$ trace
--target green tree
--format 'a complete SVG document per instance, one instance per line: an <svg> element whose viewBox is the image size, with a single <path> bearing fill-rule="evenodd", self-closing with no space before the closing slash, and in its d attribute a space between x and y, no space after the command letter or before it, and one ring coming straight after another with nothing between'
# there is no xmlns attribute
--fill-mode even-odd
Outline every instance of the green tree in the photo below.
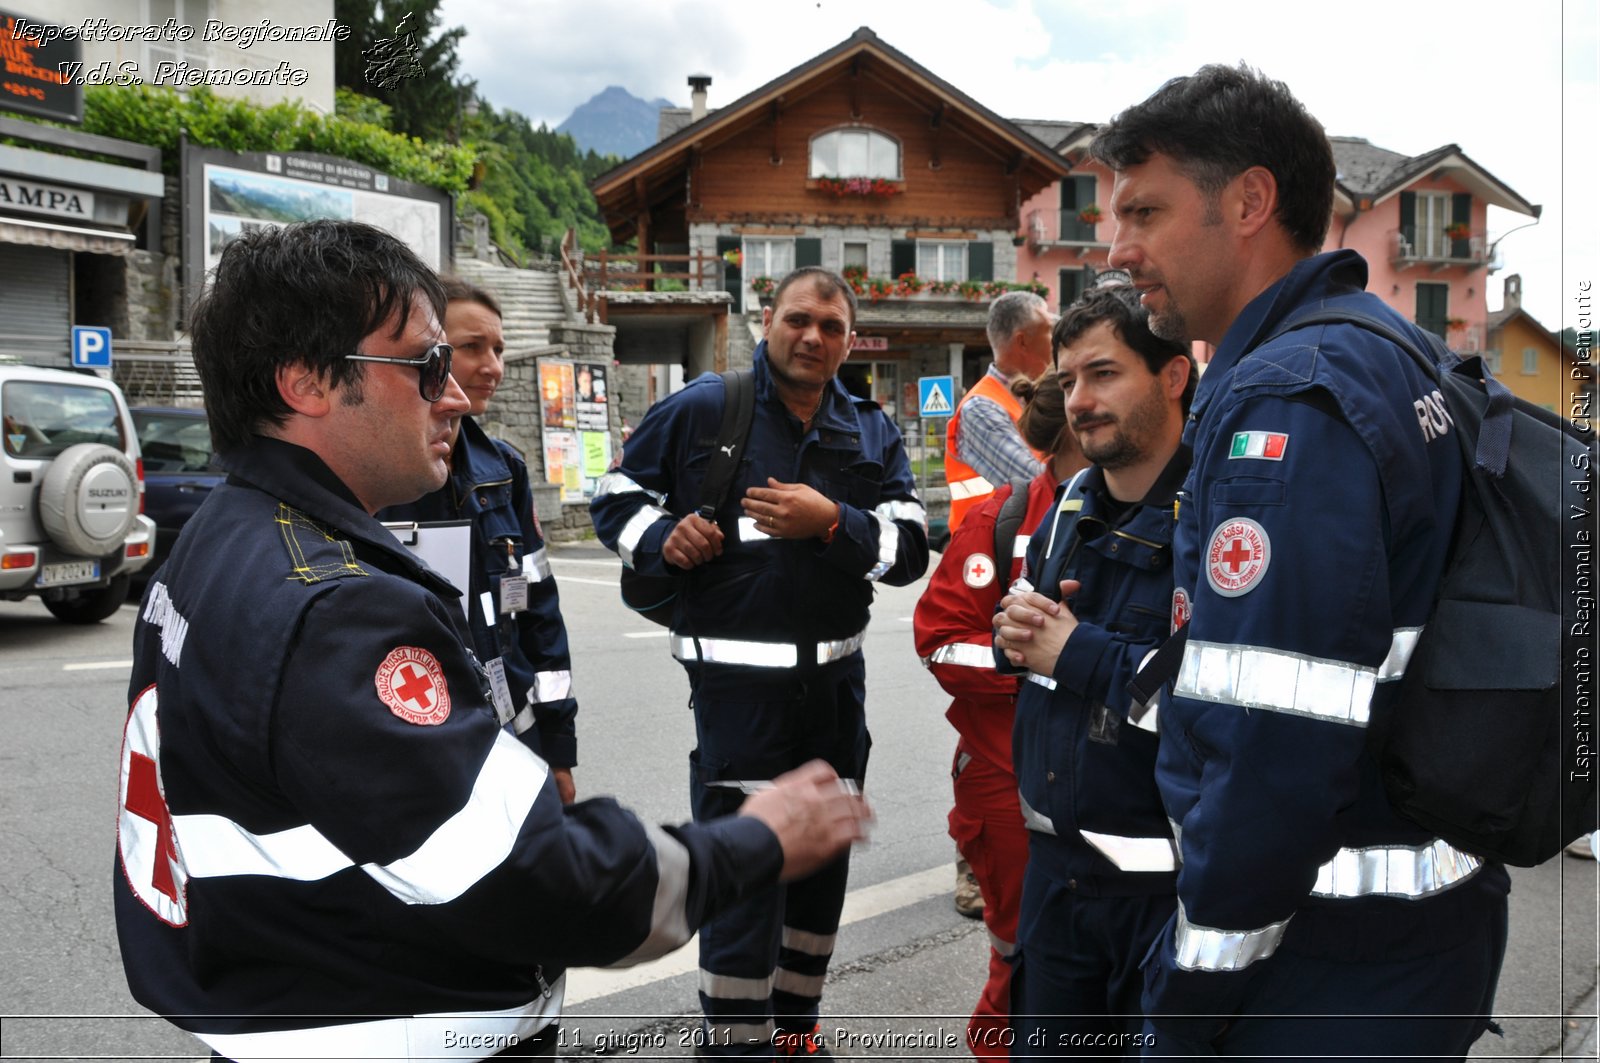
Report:
<svg viewBox="0 0 1600 1063"><path fill-rule="evenodd" d="M390 109L390 130L429 140L457 140L463 112L474 91L475 82L458 79L457 45L467 31L461 27L441 29L440 0L335 0L335 18L351 31L347 39L335 43L335 85L374 99ZM384 79L373 71L366 52L384 41L394 41L403 34L415 40L415 66L406 65L391 72L397 75L385 84L374 83Z"/></svg>

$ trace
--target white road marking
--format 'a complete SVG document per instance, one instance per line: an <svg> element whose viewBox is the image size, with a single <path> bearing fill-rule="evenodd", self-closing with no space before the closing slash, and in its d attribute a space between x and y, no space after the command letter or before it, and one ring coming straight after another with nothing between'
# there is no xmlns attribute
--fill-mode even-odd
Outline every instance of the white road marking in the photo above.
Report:
<svg viewBox="0 0 1600 1063"><path fill-rule="evenodd" d="M566 564L608 566L615 567L620 566L620 560L614 557L608 560L600 560L569 558L563 557L553 554L548 554L549 561Z"/></svg>
<svg viewBox="0 0 1600 1063"><path fill-rule="evenodd" d="M599 580L587 579L569 576L558 577L558 582L562 584L585 584L609 587L615 587L619 586L619 580Z"/></svg>
<svg viewBox="0 0 1600 1063"><path fill-rule="evenodd" d="M664 957L624 969L581 968L568 970L564 1001L568 1006L663 980L698 970L697 937L680 949ZM950 866L940 866L847 893L841 917L841 927L909 906L950 891L952 875Z"/></svg>
<svg viewBox="0 0 1600 1063"><path fill-rule="evenodd" d="M668 636L670 632L664 628L654 630L628 633L623 633L623 638L638 639L664 637Z"/></svg>
<svg viewBox="0 0 1600 1063"><path fill-rule="evenodd" d="M78 671L131 668L134 661L128 660L70 663L62 666L62 671Z"/></svg>

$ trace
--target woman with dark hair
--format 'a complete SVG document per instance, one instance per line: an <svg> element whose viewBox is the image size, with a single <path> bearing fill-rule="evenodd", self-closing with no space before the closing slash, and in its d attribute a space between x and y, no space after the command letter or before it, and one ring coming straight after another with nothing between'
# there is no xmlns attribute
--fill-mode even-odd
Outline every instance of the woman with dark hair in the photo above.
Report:
<svg viewBox="0 0 1600 1063"><path fill-rule="evenodd" d="M1025 405L1017 425L1029 447L1050 456L1049 464L1032 482L1003 484L979 508L969 513L956 531L915 610L914 631L918 653L953 700L945 714L960 736L952 770L955 804L949 816L950 833L977 878L984 900L983 917L991 939L989 975L968 1027L968 1047L980 1059L1008 1058L1010 969L1007 958L1015 941L1029 840L1023 822L1011 752L1013 717L1019 677L999 674L994 669L992 619L997 603L1019 573L1031 532L1048 516L1058 484L1087 464L1067 421L1064 397L1052 367L1036 380L1018 378L1011 389ZM1026 508L1008 543L996 543L996 524L1016 490L1026 491ZM997 560L1010 553L1008 571L998 572Z"/></svg>

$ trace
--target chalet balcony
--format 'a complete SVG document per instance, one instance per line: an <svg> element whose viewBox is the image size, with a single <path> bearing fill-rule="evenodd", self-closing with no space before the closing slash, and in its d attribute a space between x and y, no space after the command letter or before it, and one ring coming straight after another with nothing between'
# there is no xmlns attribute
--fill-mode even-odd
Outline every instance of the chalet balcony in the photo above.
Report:
<svg viewBox="0 0 1600 1063"><path fill-rule="evenodd" d="M1390 262L1396 272L1420 265L1434 272L1454 267L1463 267L1470 271L1487 265L1487 242L1485 234L1456 230L1452 227L1441 230L1404 227L1390 232Z"/></svg>
<svg viewBox="0 0 1600 1063"><path fill-rule="evenodd" d="M1074 252L1081 258L1092 252L1109 250L1109 239L1101 239L1098 234L1100 225L1083 220L1075 210L1035 211L1030 213L1027 228L1027 239L1035 253L1059 250Z"/></svg>

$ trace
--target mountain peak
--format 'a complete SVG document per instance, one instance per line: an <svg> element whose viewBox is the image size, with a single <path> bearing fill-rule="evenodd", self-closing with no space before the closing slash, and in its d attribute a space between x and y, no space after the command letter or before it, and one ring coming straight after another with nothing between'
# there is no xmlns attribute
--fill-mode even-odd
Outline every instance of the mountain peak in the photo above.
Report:
<svg viewBox="0 0 1600 1063"><path fill-rule="evenodd" d="M656 142L660 108L674 106L670 101L659 98L649 102L634 96L624 87L613 85L607 87L574 110L572 114L556 128L557 132L570 134L580 149L629 158Z"/></svg>

